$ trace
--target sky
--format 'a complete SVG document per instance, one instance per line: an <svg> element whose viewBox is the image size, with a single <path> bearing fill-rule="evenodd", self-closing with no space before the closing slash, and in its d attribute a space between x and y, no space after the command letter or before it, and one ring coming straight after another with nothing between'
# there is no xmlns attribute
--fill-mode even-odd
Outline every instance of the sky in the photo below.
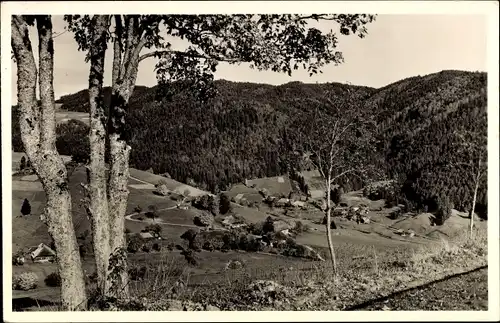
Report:
<svg viewBox="0 0 500 323"><path fill-rule="evenodd" d="M408 77L428 74L450 69L472 71L487 71L487 17L480 15L440 15L436 14L416 15L377 15L376 21L368 25L368 35L362 39L356 36L339 36L338 49L343 53L345 60L343 64L336 66L332 64L323 68L323 73L310 77L306 71L294 71L291 77L285 74L268 71L260 72L249 68L248 64L234 65L223 63L219 65L214 78L243 82L267 83L277 85L293 81L308 83L342 82L378 88ZM62 16L53 16L54 34L62 33L54 39L55 56L54 61L54 87L56 99L63 95L74 93L86 88L88 83L89 64L84 62L84 53L79 51L71 33L63 33L65 25ZM154 86L157 82L154 70L155 58L149 58L140 64L136 85ZM110 45L106 57L104 82L107 87L111 81L112 49ZM17 93L15 85L17 80L15 63L12 63L12 103L17 102ZM338 29L334 22L324 21L317 26L322 30ZM36 34L32 28L31 36L33 48L37 49ZM179 40L174 45L182 47L186 45Z"/></svg>

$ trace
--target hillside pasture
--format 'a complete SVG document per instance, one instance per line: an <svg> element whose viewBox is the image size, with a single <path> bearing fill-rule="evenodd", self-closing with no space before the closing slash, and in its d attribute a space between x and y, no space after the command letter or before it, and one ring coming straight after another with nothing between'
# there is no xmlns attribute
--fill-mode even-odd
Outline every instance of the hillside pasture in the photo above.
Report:
<svg viewBox="0 0 500 323"><path fill-rule="evenodd" d="M163 182L167 186L168 190L172 191L178 194L183 194L187 191L189 191L189 196L199 196L209 194L208 192L199 189L189 185L158 175L144 171L139 170L134 168L130 168L130 177L143 184L151 184L156 185L159 181Z"/></svg>
<svg viewBox="0 0 500 323"><path fill-rule="evenodd" d="M251 187L255 187L257 189L266 189L270 195L278 197L282 196L287 197L292 192L292 188L290 180L288 176L282 175L283 176L270 177L253 179L251 180L247 180L247 186Z"/></svg>

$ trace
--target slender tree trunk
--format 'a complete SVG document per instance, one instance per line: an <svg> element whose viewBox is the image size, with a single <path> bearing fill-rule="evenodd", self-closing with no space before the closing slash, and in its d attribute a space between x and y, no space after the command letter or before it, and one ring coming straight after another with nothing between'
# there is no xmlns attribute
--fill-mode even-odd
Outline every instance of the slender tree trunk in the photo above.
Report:
<svg viewBox="0 0 500 323"><path fill-rule="evenodd" d="M86 305L86 295L83 271L71 215L71 198L68 187L68 177L66 168L55 147L55 129L56 125L53 86L53 63L54 51L52 39L52 25L50 16L36 16L39 41L40 81L39 85L40 89L41 109L38 105L36 95L37 69L33 55L26 22L22 16L13 16L11 21L12 31L12 45L18 69L18 103L20 111L20 117L21 135L26 153L41 182L47 197L47 201L44 213L44 220L48 227L49 234L55 243L59 273L61 278L61 290L62 306L64 310L83 310Z"/></svg>
<svg viewBox="0 0 500 323"><path fill-rule="evenodd" d="M110 111L109 133L110 147L110 168L108 192L109 211L111 227L110 246L112 254L116 254L121 250L125 249L126 245L125 232L125 217L129 191L128 192L129 161L130 147L127 142L127 138L128 134L125 129L125 117L127 109L130 92L122 87L116 86L113 90ZM117 297L127 298L129 294L128 289L128 275L125 261L124 263L125 269L120 273L121 278L121 282L116 282L118 287L118 293Z"/></svg>
<svg viewBox="0 0 500 323"><path fill-rule="evenodd" d="M471 211L470 216L470 224L469 229L470 237L472 240L473 232L473 223L474 219L475 207L477 197L477 193L479 185L480 177L480 170L479 166L481 162L480 160L479 162L478 169L478 173L477 173L475 186L473 198L473 202Z"/></svg>
<svg viewBox="0 0 500 323"><path fill-rule="evenodd" d="M138 17L127 17L123 26L126 30L125 49L123 56L119 53L119 43L115 41L114 51L112 95L109 115L108 130L110 149L110 171L108 183L108 205L111 223L110 235L110 250L113 255L118 255L120 251L126 249L125 228L125 217L129 192L128 188L130 147L128 143L130 130L126 128L126 118L129 100L135 86L139 63L139 55L146 42L146 38L137 33ZM117 286L117 293L116 297L125 298L129 297L127 264L126 259L122 263L122 269L120 273L120 282L115 282ZM120 20L116 20L117 24L121 24Z"/></svg>
<svg viewBox="0 0 500 323"><path fill-rule="evenodd" d="M327 178L327 189L326 196L327 200L326 215L326 230L328 243L333 270L334 276L335 279L336 275L336 261L334 249L331 236L331 178L330 174Z"/></svg>
<svg viewBox="0 0 500 323"><path fill-rule="evenodd" d="M107 280L110 252L110 221L107 196L107 181L105 159L106 129L106 117L102 90L103 82L105 53L107 46L106 34L109 27L109 16L103 15L93 17L92 44L90 54L89 93L90 119L90 130L89 134L90 148L89 182L88 189L89 200L88 210L92 226L94 254L95 256L98 285L98 289L102 295L106 295L109 288L108 278Z"/></svg>

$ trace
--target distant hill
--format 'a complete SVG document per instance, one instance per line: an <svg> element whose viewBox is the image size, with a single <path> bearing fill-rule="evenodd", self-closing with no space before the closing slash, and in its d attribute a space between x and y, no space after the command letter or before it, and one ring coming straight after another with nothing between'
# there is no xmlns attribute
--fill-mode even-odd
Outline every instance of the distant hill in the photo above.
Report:
<svg viewBox="0 0 500 323"><path fill-rule="evenodd" d="M137 86L131 98L128 120L132 150L130 162L133 167L144 170L152 167L155 173L169 173L174 179L213 191L226 189L228 185L252 178L277 176L288 171L286 140L287 133L293 121L305 117L316 102L324 102L326 95L331 101L339 103L345 100L347 91L355 89L358 95L352 107L363 109L377 115L377 133L380 143L372 160L385 172L386 177L403 178L414 192L406 192L420 204L430 203L434 196L423 196L426 190L431 195L443 190L454 197L455 205L466 208L465 200L470 200L470 177L465 170L453 170L440 168L444 159L454 153L451 145L452 135L456 128L487 132L483 125L486 114L486 73L457 71L443 71L438 73L408 78L378 89L336 83L318 84L308 84L293 82L278 86L264 84L238 83L223 80L214 82L219 92L215 98L204 104L198 103L187 91L179 92L168 100L157 97L157 87ZM58 101L65 110L87 112L88 108L88 90L83 90L77 93L61 97ZM483 184L480 195L481 201L485 204L486 188ZM110 87L104 89L106 103L110 101Z"/></svg>

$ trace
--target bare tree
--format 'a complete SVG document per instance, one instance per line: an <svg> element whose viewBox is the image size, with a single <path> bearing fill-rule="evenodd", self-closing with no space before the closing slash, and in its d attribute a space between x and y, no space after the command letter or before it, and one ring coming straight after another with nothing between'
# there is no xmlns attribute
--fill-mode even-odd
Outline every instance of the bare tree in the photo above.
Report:
<svg viewBox="0 0 500 323"><path fill-rule="evenodd" d="M303 143L304 151L307 157L314 165L324 179L326 188L325 192L326 204L323 208L326 219L326 233L334 274L336 274L336 258L331 236L332 223L331 212L334 207L331 195L332 187L345 177L357 177L362 180L375 171L370 160L375 149L373 133L375 125L375 116L365 111L357 104L360 92L349 88L344 88L342 93L335 96L327 94L321 102L315 101L316 108L305 117L300 117L299 126L303 130L298 132L303 134L297 141Z"/></svg>
<svg viewBox="0 0 500 323"><path fill-rule="evenodd" d="M102 218L102 224L109 220L109 234L102 233L99 241L104 242L108 236L110 257L121 253L125 249L124 218L128 197L129 156L131 148L128 144L128 134L126 120L129 100L133 92L140 62L150 58L157 58L158 62L155 68L158 80L166 96L172 92L172 82L182 81L202 101L214 95L213 74L221 61L231 64L249 63L252 68L290 73L302 66L312 75L318 72L326 64L332 63L337 64L343 61L342 53L337 50L338 36L332 31L325 34L315 28L307 27L310 20L328 20L338 25L340 32L345 35L353 34L364 37L367 32L365 25L375 20L373 15L322 15L114 15L107 17L111 23L106 24L98 18L87 16L65 16L69 30L73 32L80 49L89 52L102 33L97 31L97 26L107 26L107 35L113 44L112 93L107 119L106 139L102 137L102 122L97 121L98 112L103 108L91 108L91 134L95 134L91 139L91 169L89 198L94 205L88 208L92 219ZM102 167L103 143L108 140L110 155L106 197L102 195L103 183L101 171L93 168ZM122 266L120 290L118 297L128 297L128 277L126 266ZM187 40L190 45L184 49L175 49L165 37ZM94 91L91 99L102 104L97 84L91 81ZM105 268L107 250L100 253L98 268ZM98 280L106 281L106 274L103 269ZM96 59L93 66L101 65ZM101 286L107 287L104 281Z"/></svg>
<svg viewBox="0 0 500 323"><path fill-rule="evenodd" d="M468 169L470 172L474 187L472 204L469 215L470 219L469 229L469 233L471 240L473 235L474 215L476 206L478 190L481 184L486 184L483 181L487 172L487 135L485 130L487 129L487 117L485 113L472 119L468 126L476 129L470 130L459 130L455 133L457 140L454 144L457 150L456 159L448 162L451 167L460 167Z"/></svg>
<svg viewBox="0 0 500 323"><path fill-rule="evenodd" d="M71 212L71 197L68 188L68 174L62 159L56 149L56 125L53 82L54 48L52 36L52 21L50 16L19 16L12 16L11 25L12 29L11 42L17 67L17 84L21 134L26 154L43 186L47 199L43 217L48 227L48 231L54 242L57 253L57 260L61 281L62 307L66 310L81 310L85 305L86 296L84 278L79 251L74 229ZM29 36L29 25L37 28L39 45L38 51L39 59L38 69L35 61ZM37 77L39 81L39 93L41 102L39 105L36 94L36 87Z"/></svg>

